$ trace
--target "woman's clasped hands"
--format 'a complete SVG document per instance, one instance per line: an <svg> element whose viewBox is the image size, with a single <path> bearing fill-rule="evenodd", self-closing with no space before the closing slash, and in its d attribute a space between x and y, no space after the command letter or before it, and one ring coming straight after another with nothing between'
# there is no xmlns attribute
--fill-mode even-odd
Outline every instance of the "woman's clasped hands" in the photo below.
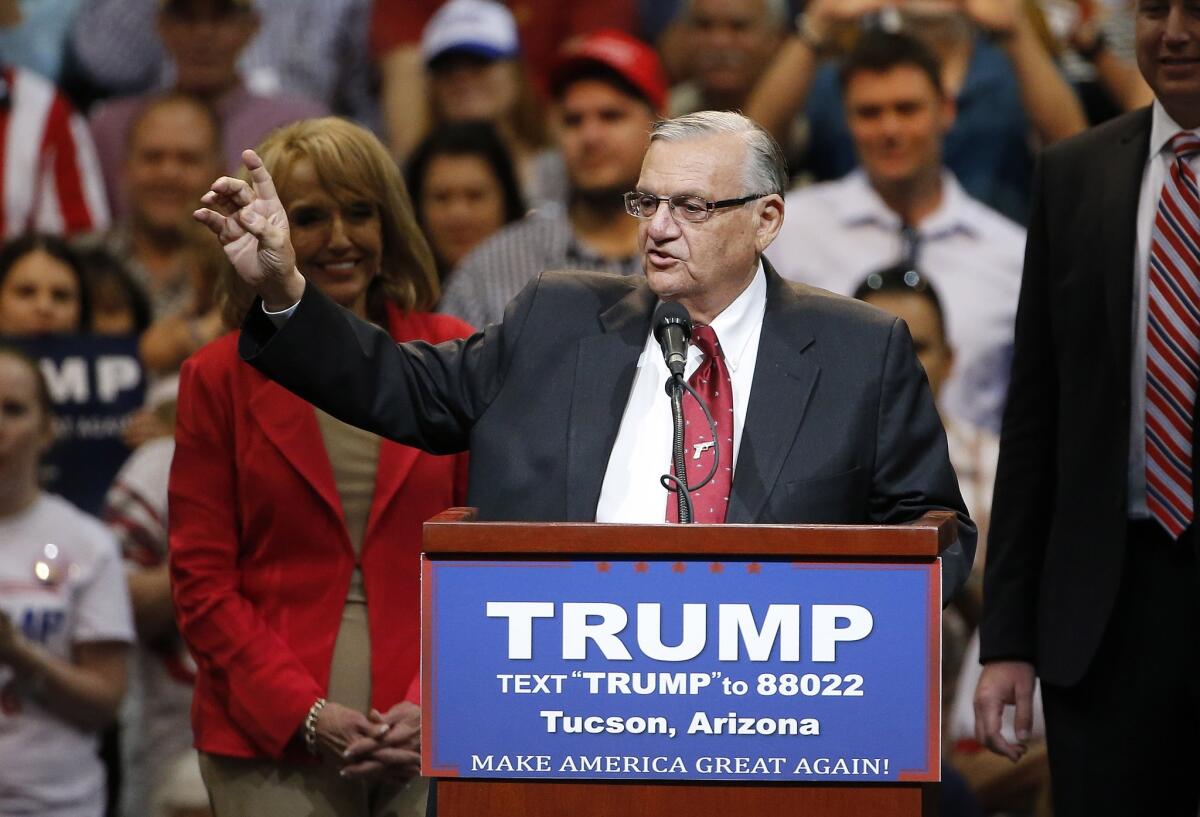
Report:
<svg viewBox="0 0 1200 817"><path fill-rule="evenodd" d="M367 715L333 702L326 703L317 718L316 729L317 746L324 761L337 764L343 777L355 779L397 778L406 779L420 773L420 708L407 701L397 704L384 713L373 709Z"/></svg>

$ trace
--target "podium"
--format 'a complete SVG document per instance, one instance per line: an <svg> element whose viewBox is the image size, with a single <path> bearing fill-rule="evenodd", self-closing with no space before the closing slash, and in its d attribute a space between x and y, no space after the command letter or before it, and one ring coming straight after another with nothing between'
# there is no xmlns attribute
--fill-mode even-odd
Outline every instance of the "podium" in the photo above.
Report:
<svg viewBox="0 0 1200 817"><path fill-rule="evenodd" d="M438 816L589 817L650 814L659 817L739 817L743 815L817 815L833 817L936 815L940 758L940 563L936 558L958 535L953 513L932 512L913 524L895 526L769 525L642 525L476 522L474 510L455 507L425 523L422 562L422 773L437 780ZM660 658L687 648L688 629L666 624L680 616L663 608L657 637L640 622L597 622L591 607L579 612L568 634L568 601L515 608L488 601L485 619L481 599L509 599L510 576L530 575L544 587L562 589L579 606L596 599L582 579L653 589L669 586L689 572L701 582L717 582L722 573L819 579L818 587L857 587L857 575L895 596L885 581L904 580L908 599L895 609L875 606L872 636L885 647L898 631L912 635L917 672L894 672L887 662L869 674L863 698L827 701L809 679L841 676L757 674L758 691L793 695L769 702L782 715L824 705L873 707L855 728L884 742L919 746L920 758L879 777L879 763L843 762L847 780L806 778L820 763L773 757L775 776L740 774L731 757L717 767L713 757L676 756L674 774L666 774L669 752L660 753L660 768L650 769L643 748L653 739L638 731L655 718L616 718L627 773L576 779L573 756L534 755L470 754L470 765L447 747L453 739L486 743L493 720L500 736L526 728L554 733L530 738L539 747L567 746L562 710L537 710L540 716L503 711L502 706L565 706L552 693L575 687L601 711L599 691L629 692L627 679L676 683L670 703L687 698L686 680L701 681L695 700L737 690L737 663L705 663L707 673L539 672L538 649L559 648L557 615L562 614L562 658L574 658L579 667L623 668L628 662L597 665L596 656L642 647L644 635ZM845 627L818 632L818 620L834 620L817 606L781 605L813 625L792 646L787 640L787 615L776 616L772 655L780 659L802 646L798 673L817 667L818 650L837 648L844 655L871 642L847 618ZM499 674L477 654L506 648L499 633L507 623L509 668ZM804 747L811 738L752 737L734 745ZM748 656L758 635L771 634L766 623L758 630L743 628L740 649ZM789 719L729 718L783 731ZM744 698L722 697L720 706L732 708L755 698L753 686ZM721 658L736 628L721 621ZM602 732L611 718L576 719ZM701 609L707 583L686 598ZM672 725L669 746L688 741ZM577 741L618 740L610 735L582 736ZM461 573L462 597L450 593ZM720 605L722 617L740 605ZM721 739L703 734L704 747ZM456 619L463 608L476 618ZM726 774L698 775L715 767ZM470 691L477 681L488 694ZM752 686L756 672L743 672ZM840 722L832 715L820 725Z"/></svg>

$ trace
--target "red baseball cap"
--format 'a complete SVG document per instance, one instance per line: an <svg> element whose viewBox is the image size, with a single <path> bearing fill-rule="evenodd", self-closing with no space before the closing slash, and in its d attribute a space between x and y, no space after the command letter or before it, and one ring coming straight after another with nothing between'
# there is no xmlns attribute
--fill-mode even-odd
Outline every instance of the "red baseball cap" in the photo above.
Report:
<svg viewBox="0 0 1200 817"><path fill-rule="evenodd" d="M609 69L628 82L657 113L662 113L667 105L668 83L664 69L656 51L648 44L622 31L606 29L586 34L564 47L551 71L550 83L555 96L560 96L567 85L586 68L598 65Z"/></svg>

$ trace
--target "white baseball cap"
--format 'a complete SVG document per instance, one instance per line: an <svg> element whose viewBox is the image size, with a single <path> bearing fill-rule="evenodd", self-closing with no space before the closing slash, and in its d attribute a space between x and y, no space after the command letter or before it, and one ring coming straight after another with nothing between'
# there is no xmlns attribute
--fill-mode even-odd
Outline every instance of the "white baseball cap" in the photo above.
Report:
<svg viewBox="0 0 1200 817"><path fill-rule="evenodd" d="M519 43L515 19L507 7L493 0L448 0L429 20L422 33L421 46L422 58L427 65L438 57L452 51L459 51L494 59L511 59L519 54Z"/></svg>

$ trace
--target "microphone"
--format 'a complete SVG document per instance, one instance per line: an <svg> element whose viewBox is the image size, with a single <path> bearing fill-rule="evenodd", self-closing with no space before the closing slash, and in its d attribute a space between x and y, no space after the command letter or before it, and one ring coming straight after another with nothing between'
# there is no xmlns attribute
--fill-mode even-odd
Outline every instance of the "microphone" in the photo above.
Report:
<svg viewBox="0 0 1200 817"><path fill-rule="evenodd" d="M677 302L663 302L656 310L653 317L654 335L661 347L665 362L673 378L682 379L686 364L688 344L692 328L692 321L686 308Z"/></svg>

